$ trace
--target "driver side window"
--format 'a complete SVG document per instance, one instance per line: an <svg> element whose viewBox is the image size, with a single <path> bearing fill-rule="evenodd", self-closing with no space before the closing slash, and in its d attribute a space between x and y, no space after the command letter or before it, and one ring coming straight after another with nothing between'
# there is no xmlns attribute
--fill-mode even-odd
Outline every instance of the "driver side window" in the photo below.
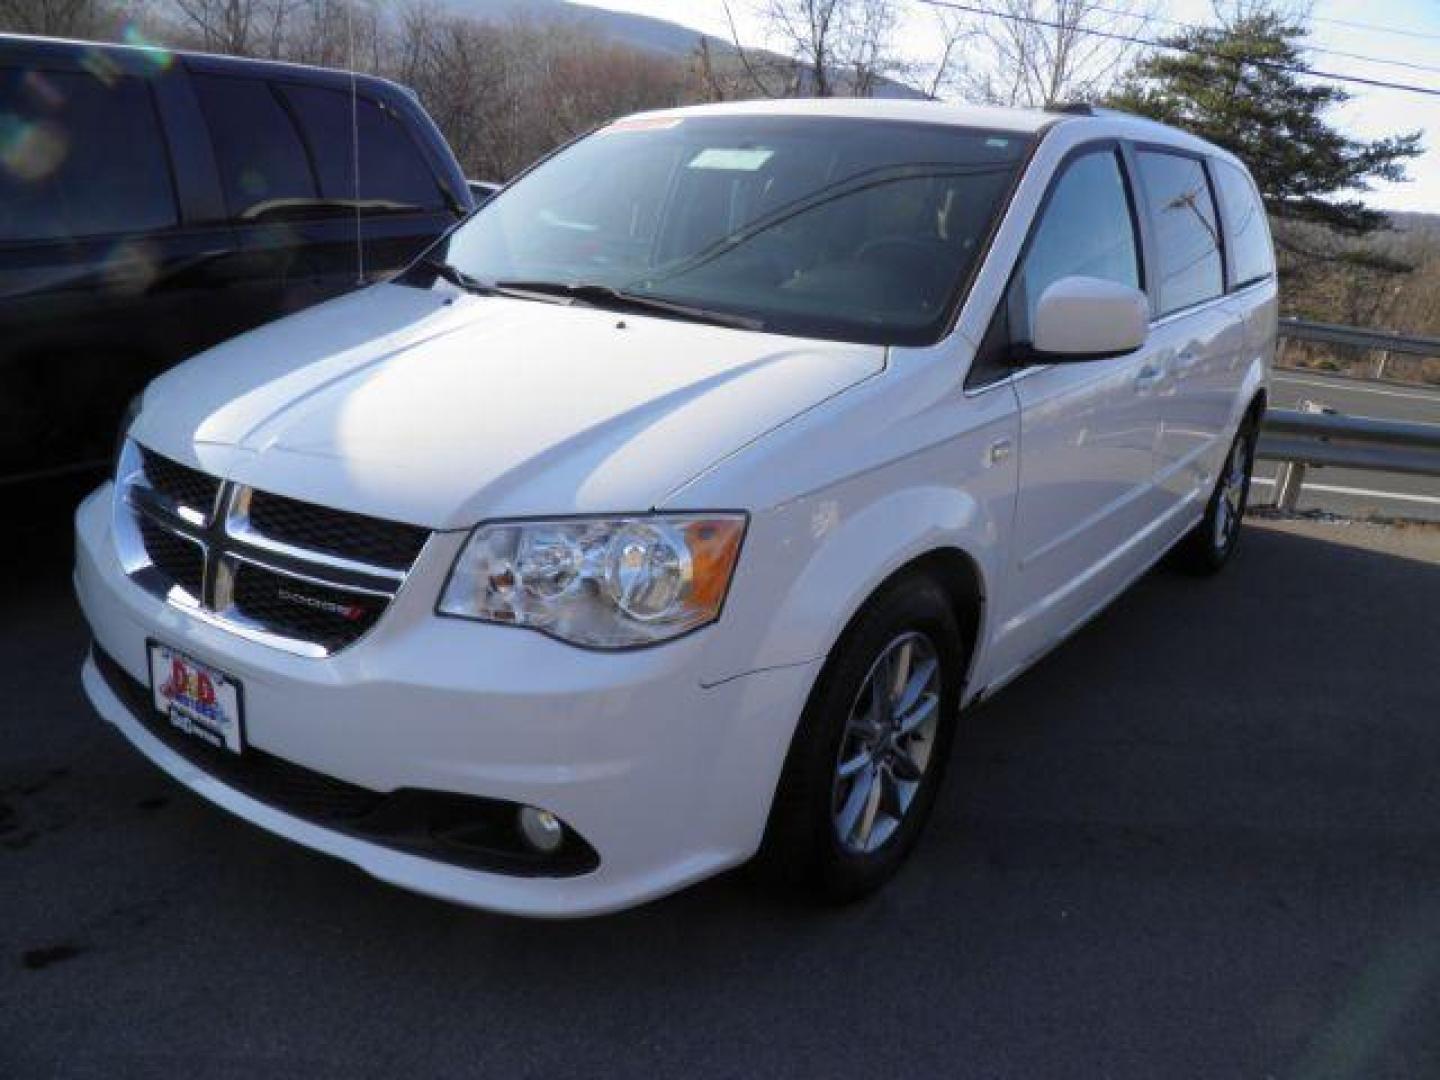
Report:
<svg viewBox="0 0 1440 1080"><path fill-rule="evenodd" d="M1063 277L1078 275L1103 279L1140 289L1141 285L1139 250L1130 200L1116 150L1090 152L1071 161L1052 190L1009 293L1010 340L1030 341L1030 325L1038 300L1047 287Z"/></svg>

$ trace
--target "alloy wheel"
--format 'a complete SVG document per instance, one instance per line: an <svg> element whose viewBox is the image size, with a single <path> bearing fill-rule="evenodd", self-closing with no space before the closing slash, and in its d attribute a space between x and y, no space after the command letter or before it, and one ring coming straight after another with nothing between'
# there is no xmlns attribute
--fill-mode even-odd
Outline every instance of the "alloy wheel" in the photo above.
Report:
<svg viewBox="0 0 1440 1080"><path fill-rule="evenodd" d="M941 671L935 644L926 634L913 631L899 635L887 645L871 667L849 711L839 751L832 790L832 820L840 845L853 855L875 852L894 834L904 820L929 768L940 716Z"/></svg>
<svg viewBox="0 0 1440 1080"><path fill-rule="evenodd" d="M1214 542L1217 550L1223 550L1230 544L1243 516L1249 469L1250 441L1243 432L1235 441L1228 459L1216 509L1214 525Z"/></svg>

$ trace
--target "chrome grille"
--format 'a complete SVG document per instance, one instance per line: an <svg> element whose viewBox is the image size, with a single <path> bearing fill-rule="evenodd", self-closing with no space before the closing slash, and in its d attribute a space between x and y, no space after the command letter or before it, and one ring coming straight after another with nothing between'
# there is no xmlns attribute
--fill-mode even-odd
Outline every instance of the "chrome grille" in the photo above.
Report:
<svg viewBox="0 0 1440 1080"><path fill-rule="evenodd" d="M391 569L406 570L412 565L428 536L428 531L418 527L320 507L263 491L255 491L249 507L249 523L256 532L281 542Z"/></svg>
<svg viewBox="0 0 1440 1080"><path fill-rule="evenodd" d="M123 449L117 481L115 532L121 559L128 573L152 593L240 634L304 655L327 656L351 645L375 625L397 593L430 534L422 528L318 506L212 477L131 442Z"/></svg>
<svg viewBox="0 0 1440 1080"><path fill-rule="evenodd" d="M198 603L202 594L205 558L205 552L201 544L177 532L173 532L147 517L141 516L137 522L143 546L154 569L175 585L180 587L190 601Z"/></svg>

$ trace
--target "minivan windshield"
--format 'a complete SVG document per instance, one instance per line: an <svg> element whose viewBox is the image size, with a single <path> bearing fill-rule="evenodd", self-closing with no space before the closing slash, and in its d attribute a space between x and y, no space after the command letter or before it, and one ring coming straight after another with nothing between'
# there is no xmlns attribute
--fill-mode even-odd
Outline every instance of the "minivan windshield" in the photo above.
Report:
<svg viewBox="0 0 1440 1080"><path fill-rule="evenodd" d="M508 186L428 255L429 272L476 289L560 302L640 310L785 334L876 344L927 344L939 339L1033 138L1010 132L980 132L944 125L841 118L730 115L638 118L619 121L573 144Z"/></svg>

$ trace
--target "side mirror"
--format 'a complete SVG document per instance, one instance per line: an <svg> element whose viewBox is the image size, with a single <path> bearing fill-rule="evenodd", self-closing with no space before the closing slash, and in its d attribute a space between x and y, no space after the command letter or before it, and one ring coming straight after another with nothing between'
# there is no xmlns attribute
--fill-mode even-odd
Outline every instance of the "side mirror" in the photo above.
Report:
<svg viewBox="0 0 1440 1080"><path fill-rule="evenodd" d="M1133 352L1144 344L1148 333L1149 303L1144 292L1129 286L1093 277L1071 276L1054 281L1040 296L1033 319L1029 359L1042 362L1066 362L1105 358Z"/></svg>

